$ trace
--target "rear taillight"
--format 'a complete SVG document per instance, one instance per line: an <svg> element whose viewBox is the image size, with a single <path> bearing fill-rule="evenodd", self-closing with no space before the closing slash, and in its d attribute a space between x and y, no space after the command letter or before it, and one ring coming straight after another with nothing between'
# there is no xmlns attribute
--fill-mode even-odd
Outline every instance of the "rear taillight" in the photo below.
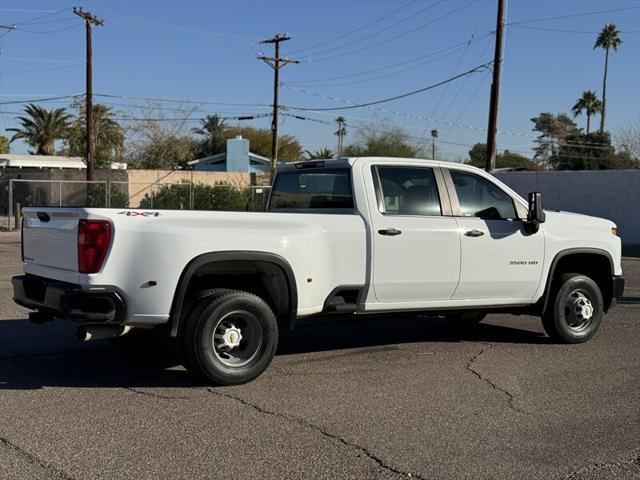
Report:
<svg viewBox="0 0 640 480"><path fill-rule="evenodd" d="M111 236L111 226L108 221L100 220L79 220L78 231L78 269L80 273L97 273L101 268L105 259L110 244Z"/></svg>

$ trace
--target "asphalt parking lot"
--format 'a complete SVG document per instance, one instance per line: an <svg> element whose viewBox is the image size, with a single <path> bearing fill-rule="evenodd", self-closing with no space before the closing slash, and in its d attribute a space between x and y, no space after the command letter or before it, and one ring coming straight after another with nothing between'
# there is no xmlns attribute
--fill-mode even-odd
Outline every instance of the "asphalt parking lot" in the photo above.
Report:
<svg viewBox="0 0 640 480"><path fill-rule="evenodd" d="M60 321L40 326L26 322L26 311L11 302L10 276L20 271L19 238L14 234L0 233L0 479L170 478L294 478L361 479L392 478L458 479L462 478L619 479L640 478L640 258L624 259L628 300L607 315L598 336L584 345L557 345L548 341L537 318L493 315L477 328L462 330L441 319L389 318L373 320L309 322L282 339L278 354L264 376L245 386L215 389L194 382L169 351L150 341L117 345L104 341L81 343L75 339L73 326Z"/></svg>

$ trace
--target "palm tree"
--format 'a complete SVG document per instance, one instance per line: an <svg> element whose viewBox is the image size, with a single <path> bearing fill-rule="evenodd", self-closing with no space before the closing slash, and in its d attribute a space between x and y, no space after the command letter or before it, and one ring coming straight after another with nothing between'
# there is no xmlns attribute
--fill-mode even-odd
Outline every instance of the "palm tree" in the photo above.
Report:
<svg viewBox="0 0 640 480"><path fill-rule="evenodd" d="M225 142L226 144L225 134L228 128L224 120L216 114L209 114L204 118L200 120L200 126L192 129L192 132L205 137L203 148L205 156L219 153L225 150Z"/></svg>
<svg viewBox="0 0 640 480"><path fill-rule="evenodd" d="M431 133L432 141L432 159L435 159L435 153L436 146L435 142L437 137L438 139L438 130L436 129L432 129L430 133Z"/></svg>
<svg viewBox="0 0 640 480"><path fill-rule="evenodd" d="M121 160L123 156L125 136L124 131L120 124L113 118L114 112L112 108L103 104L93 104L93 130L96 165L101 168L109 166L112 162ZM86 104L82 101L78 101L72 106L79 111L78 115L68 129L66 139L69 149L69 155L86 157Z"/></svg>
<svg viewBox="0 0 640 480"><path fill-rule="evenodd" d="M601 114L600 131L602 132L604 129L606 110L606 87L608 68L609 49L613 49L615 52L619 48L622 42L615 24L611 23L604 26L597 38L593 48L601 48L605 49L605 58L603 82L602 93L602 107Z"/></svg>
<svg viewBox="0 0 640 480"><path fill-rule="evenodd" d="M338 116L335 121L338 123L338 129L335 133L338 137L338 156L342 156L343 149L344 137L347 133L346 128L346 119L342 116Z"/></svg>
<svg viewBox="0 0 640 480"><path fill-rule="evenodd" d="M593 90L588 90L583 92L581 97L576 102L572 109L575 118L585 112L587 117L587 124L586 133L589 134L590 126L590 118L597 113L602 112L603 106L603 102L598 99L596 94Z"/></svg>
<svg viewBox="0 0 640 480"><path fill-rule="evenodd" d="M325 147L315 151L305 150L306 160L322 159L329 159L334 157L333 151Z"/></svg>
<svg viewBox="0 0 640 480"><path fill-rule="evenodd" d="M53 155L55 151L55 142L56 140L65 138L70 121L71 115L66 112L65 108L61 108L48 110L45 108L35 104L30 104L25 107L26 116L17 117L22 126L21 128L10 128L6 130L15 132L10 141L12 142L18 139L24 139L27 144L35 148L35 154L40 155Z"/></svg>

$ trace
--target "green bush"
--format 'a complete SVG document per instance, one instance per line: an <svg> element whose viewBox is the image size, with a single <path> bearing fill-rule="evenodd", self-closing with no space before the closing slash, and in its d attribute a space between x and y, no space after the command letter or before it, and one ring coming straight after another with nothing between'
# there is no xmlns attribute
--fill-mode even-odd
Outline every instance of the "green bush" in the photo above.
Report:
<svg viewBox="0 0 640 480"><path fill-rule="evenodd" d="M87 199L86 206L97 208L106 208L106 185L102 183L95 184L87 184ZM110 208L126 208L128 205L128 195L120 190L119 188L112 186L110 193Z"/></svg>
<svg viewBox="0 0 640 480"><path fill-rule="evenodd" d="M193 210L213 210L242 211L253 210L251 188L237 188L225 182L218 182L214 185L197 184L193 185ZM177 184L163 185L156 189L152 199L150 194L146 194L140 204L140 208L167 209L190 209L190 186L189 181Z"/></svg>

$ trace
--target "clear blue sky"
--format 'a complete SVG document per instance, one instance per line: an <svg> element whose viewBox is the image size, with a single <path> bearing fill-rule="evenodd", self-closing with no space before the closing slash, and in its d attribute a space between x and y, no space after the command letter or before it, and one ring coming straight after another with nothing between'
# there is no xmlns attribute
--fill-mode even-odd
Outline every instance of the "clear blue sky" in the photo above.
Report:
<svg viewBox="0 0 640 480"><path fill-rule="evenodd" d="M282 69L281 104L299 107L328 107L346 105L327 96L351 102L364 102L390 97L438 82L493 59L493 37L485 35L495 29L496 0L347 0L239 1L84 1L82 6L104 20L104 27L94 28L94 92L114 95L193 100L198 109L192 117L217 112L223 115L266 112L266 107L209 105L196 102L219 102L269 104L272 99L272 70L255 57L260 52L272 54L271 47L254 43L281 31L294 37L283 45L283 51L302 62ZM508 0L507 22L522 22L555 17L572 16L507 27L499 124L498 148L531 152L531 118L541 112L567 112L585 89L601 92L604 52L592 48L597 33L606 22L616 23L624 42L619 52L611 54L607 101L607 129L612 131L628 122L640 122L640 0ZM64 1L1 1L0 24L18 24L18 31L0 31L0 103L84 92L84 30L80 19L71 13L72 3ZM349 142L364 121L387 121L402 125L417 138L437 127L443 156L452 159L466 157L470 144L485 140L489 97L490 73L480 72L424 93L376 106L336 112L295 112L308 118L331 122L339 113L347 117ZM336 147L335 126L284 117L280 132L299 136L305 148ZM22 109L21 104L0 104L0 131L15 125L15 113ZM115 105L116 110L129 111L127 104L141 104L136 100L95 98ZM268 117L251 122L253 126L269 127ZM572 15L603 10L619 10L583 16ZM48 102L48 106L64 106L69 100ZM13 150L19 154L27 149L16 142ZM168 109L180 104L162 103ZM583 116L576 121L584 127Z"/></svg>

